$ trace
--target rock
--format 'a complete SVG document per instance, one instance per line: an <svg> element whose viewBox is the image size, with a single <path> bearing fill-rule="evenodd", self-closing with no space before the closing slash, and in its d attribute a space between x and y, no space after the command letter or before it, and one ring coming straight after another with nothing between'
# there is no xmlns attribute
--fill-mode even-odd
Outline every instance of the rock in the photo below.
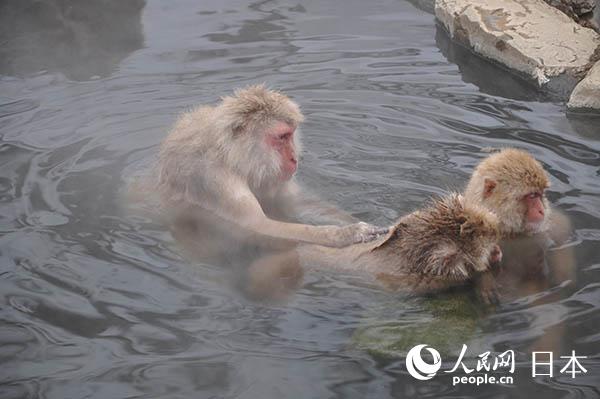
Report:
<svg viewBox="0 0 600 399"><path fill-rule="evenodd" d="M543 0L549 5L558 9L578 23L583 26L594 29L597 33L600 31L598 24L594 17L594 11L596 7L595 0Z"/></svg>
<svg viewBox="0 0 600 399"><path fill-rule="evenodd" d="M548 5L543 0L437 0L435 10L436 17L449 33L452 39L470 48L476 53L497 62L537 85L557 94L562 98L567 98L580 77L589 67L590 58L600 43L600 37L595 31L580 26L563 13Z"/></svg>
<svg viewBox="0 0 600 399"><path fill-rule="evenodd" d="M596 5L595 0L561 0L566 4L570 6L576 14L580 16L593 11Z"/></svg>
<svg viewBox="0 0 600 399"><path fill-rule="evenodd" d="M600 61L597 61L583 80L577 85L571 95L567 106L569 110L578 111L591 111L600 113Z"/></svg>
<svg viewBox="0 0 600 399"><path fill-rule="evenodd" d="M560 98L553 98L552 93L547 93L534 87L528 82L507 70L495 62L490 62L482 57L474 56L472 51L464 46L450 39L444 28L437 24L435 38L436 45L440 50L443 56L451 63L456 64L459 70L461 78L465 83L470 83L476 85L480 92L496 96L523 101L560 101Z"/></svg>
<svg viewBox="0 0 600 399"><path fill-rule="evenodd" d="M585 14L592 12L595 8L595 4L594 0L543 0L548 4L564 12L568 15L574 19Z"/></svg>

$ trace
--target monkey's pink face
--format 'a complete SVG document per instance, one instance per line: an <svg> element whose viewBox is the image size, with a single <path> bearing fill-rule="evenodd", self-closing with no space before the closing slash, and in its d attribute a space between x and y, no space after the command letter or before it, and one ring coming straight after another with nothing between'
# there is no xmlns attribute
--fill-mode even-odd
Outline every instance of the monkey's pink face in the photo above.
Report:
<svg viewBox="0 0 600 399"><path fill-rule="evenodd" d="M294 127L282 122L277 122L272 128L267 131L266 138L267 145L272 151L276 152L280 161L281 170L281 174L280 178L283 180L289 180L295 173L298 167L298 163L294 141L295 128Z"/></svg>
<svg viewBox="0 0 600 399"><path fill-rule="evenodd" d="M545 195L541 192L533 192L524 196L521 200L525 206L525 221L527 229L531 231L536 231L542 224L544 222L546 211L543 199Z"/></svg>

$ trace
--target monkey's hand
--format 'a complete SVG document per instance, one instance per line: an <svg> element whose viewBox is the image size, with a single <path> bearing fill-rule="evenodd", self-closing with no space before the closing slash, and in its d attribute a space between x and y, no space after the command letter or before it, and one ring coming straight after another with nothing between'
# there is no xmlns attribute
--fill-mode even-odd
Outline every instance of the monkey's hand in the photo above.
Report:
<svg viewBox="0 0 600 399"><path fill-rule="evenodd" d="M481 302L487 305L498 305L500 302L500 296L498 286L494 277L492 273L488 271L480 274L475 278L475 287L477 296Z"/></svg>
<svg viewBox="0 0 600 399"><path fill-rule="evenodd" d="M389 232L389 228L383 228L371 225L363 222L353 224L342 227L338 227L335 233L332 247L345 247L353 244L370 242Z"/></svg>

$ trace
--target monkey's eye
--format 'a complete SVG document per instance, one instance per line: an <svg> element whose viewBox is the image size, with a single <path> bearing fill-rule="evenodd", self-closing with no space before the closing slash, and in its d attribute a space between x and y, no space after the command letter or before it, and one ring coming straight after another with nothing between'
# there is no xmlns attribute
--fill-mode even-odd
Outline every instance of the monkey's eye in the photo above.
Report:
<svg viewBox="0 0 600 399"><path fill-rule="evenodd" d="M280 140L285 141L289 139L290 139L291 135L291 133L287 132L289 133L286 133L282 134L277 137Z"/></svg>
<svg viewBox="0 0 600 399"><path fill-rule="evenodd" d="M528 194L523 198L531 200L538 198L541 198L542 194L538 192L534 192L529 194Z"/></svg>

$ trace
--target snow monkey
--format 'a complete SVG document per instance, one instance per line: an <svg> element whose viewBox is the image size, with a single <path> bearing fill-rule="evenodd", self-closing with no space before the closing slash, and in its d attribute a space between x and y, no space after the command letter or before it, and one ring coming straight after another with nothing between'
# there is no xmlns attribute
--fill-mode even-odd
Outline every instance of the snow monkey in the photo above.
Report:
<svg viewBox="0 0 600 399"><path fill-rule="evenodd" d="M547 260L546 253L551 243L561 245L569 238L570 224L566 216L552 207L546 197L545 191L550 185L548 175L540 163L530 154L522 150L507 148L489 156L476 167L465 190L464 195L468 200L479 203L498 216L500 232L503 238L502 249L505 255L502 269L498 268L495 278L489 273L481 274L480 294L485 302L497 302L497 288L502 288L503 295L512 290L522 296L548 288L550 281L548 260L559 267L553 269L552 279L562 281L573 277L572 268L573 261L569 249L552 251Z"/></svg>
<svg viewBox="0 0 600 399"><path fill-rule="evenodd" d="M470 203L459 194L451 194L443 198L433 201L430 206L400 218L387 236L373 243L361 244L346 248L336 249L311 245L301 246L299 249L303 262L319 268L327 267L367 274L388 288L418 294L431 293L470 283L477 274L487 271L501 260L502 254L498 245L499 235L496 216L480 205Z"/></svg>
<svg viewBox="0 0 600 399"><path fill-rule="evenodd" d="M343 226L325 225L319 226L294 223L302 201L299 188L293 178L298 166L299 138L298 126L304 119L297 104L281 93L258 85L236 90L233 96L226 96L217 106L202 106L181 116L160 148L159 161L159 189L163 202L170 208L194 218L197 213L208 213L249 232L277 239L339 247L370 241L387 232L386 228L379 228L361 222Z"/></svg>
<svg viewBox="0 0 600 399"><path fill-rule="evenodd" d="M488 157L477 166L472 175L465 191L465 196L470 199L479 202L484 206L496 213L499 218L499 228L504 237L519 235L531 235L548 229L551 212L549 203L545 195L545 191L550 185L549 179L541 164L525 151L514 149L505 149Z"/></svg>
<svg viewBox="0 0 600 399"><path fill-rule="evenodd" d="M251 268L293 270L297 260L294 247L299 243L309 243L332 247L343 247L374 240L389 230L358 221L351 216L306 195L293 179L299 165L300 133L298 127L304 118L298 105L281 92L270 90L259 84L236 90L233 95L223 97L218 104L199 107L180 116L160 148L158 166L158 190L162 205L168 214L176 238L195 254L206 260L218 260L234 257L250 264L256 261ZM315 212L329 214L338 224L315 225L303 223L302 217Z"/></svg>
<svg viewBox="0 0 600 399"><path fill-rule="evenodd" d="M506 148L486 158L477 166L472 175L465 190L464 195L470 200L480 203L498 216L500 232L503 238L533 236L543 232L556 244L563 244L568 238L571 229L570 220L561 212L552 208L546 196L546 189L550 187L549 177L543 167L532 155L525 151L511 148Z"/></svg>

